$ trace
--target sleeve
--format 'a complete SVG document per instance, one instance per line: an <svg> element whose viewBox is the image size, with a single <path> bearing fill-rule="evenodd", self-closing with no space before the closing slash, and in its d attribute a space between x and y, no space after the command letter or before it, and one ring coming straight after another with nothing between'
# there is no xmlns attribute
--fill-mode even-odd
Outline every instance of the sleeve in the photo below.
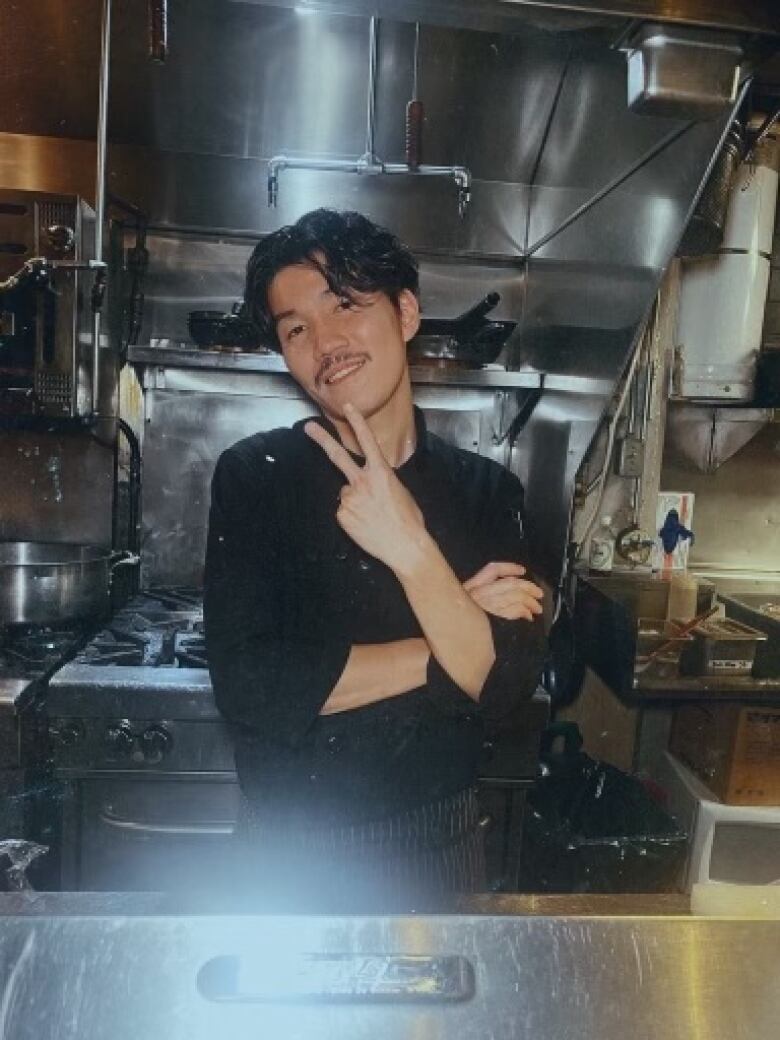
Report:
<svg viewBox="0 0 780 1040"><path fill-rule="evenodd" d="M219 460L213 478L204 585L204 624L209 667L217 706L227 720L262 733L271 741L297 746L314 721L346 666L350 645L337 639L307 639L305 633L292 639L282 635L280 607L282 596L279 557L284 550L283 525L278 517L270 463L261 451L248 456L230 448Z"/></svg>
<svg viewBox="0 0 780 1040"><path fill-rule="evenodd" d="M533 621L504 619L487 614L494 640L495 660L482 689L477 709L486 719L495 720L502 718L520 703L532 696L538 685L546 655L547 641L542 616ZM526 546L523 534L523 489L519 479L502 467L493 486L485 497L485 507L474 531L474 538L478 541L480 561L477 569L494 560L518 562L529 568L526 577L536 581L526 558ZM427 678L428 691L442 711L448 714L469 714L475 711L475 703L450 677L432 655L429 663Z"/></svg>

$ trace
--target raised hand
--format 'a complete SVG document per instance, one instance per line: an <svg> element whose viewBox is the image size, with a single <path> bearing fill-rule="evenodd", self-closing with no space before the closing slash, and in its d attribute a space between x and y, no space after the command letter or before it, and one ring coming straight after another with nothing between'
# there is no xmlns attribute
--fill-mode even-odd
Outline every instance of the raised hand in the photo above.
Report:
<svg viewBox="0 0 780 1040"><path fill-rule="evenodd" d="M331 461L346 477L347 483L342 490L336 518L343 530L366 552L383 562L397 574L411 567L424 549L428 537L420 509L387 462L365 418L351 405L346 405L345 415L365 456L365 466L357 465L344 447L316 422L305 425L305 432L320 446Z"/></svg>
<svg viewBox="0 0 780 1040"><path fill-rule="evenodd" d="M530 621L542 613L543 590L531 581L523 578L526 570L522 565L509 562L494 562L486 565L475 575L464 583L463 587L477 605L487 613L510 620L524 619Z"/></svg>

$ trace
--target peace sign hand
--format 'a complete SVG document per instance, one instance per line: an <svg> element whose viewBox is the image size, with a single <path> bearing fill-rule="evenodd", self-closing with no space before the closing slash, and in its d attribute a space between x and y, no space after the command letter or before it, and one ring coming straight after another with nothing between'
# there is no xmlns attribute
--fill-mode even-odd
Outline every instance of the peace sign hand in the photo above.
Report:
<svg viewBox="0 0 780 1040"><path fill-rule="evenodd" d="M352 405L346 405L345 415L365 456L365 466L357 465L345 448L317 423L308 423L304 428L307 435L321 447L330 460L346 477L347 483L342 490L336 518L341 527L361 549L380 560L398 574L412 566L423 550L428 536L420 509L387 462L365 418Z"/></svg>

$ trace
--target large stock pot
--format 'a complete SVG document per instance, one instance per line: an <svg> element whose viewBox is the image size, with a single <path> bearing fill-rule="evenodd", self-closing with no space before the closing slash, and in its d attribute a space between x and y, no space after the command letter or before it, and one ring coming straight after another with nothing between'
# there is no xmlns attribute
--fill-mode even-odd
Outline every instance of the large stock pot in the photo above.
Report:
<svg viewBox="0 0 780 1040"><path fill-rule="evenodd" d="M128 553L116 553L106 548L80 544L0 541L0 625L19 624L54 624L79 618L106 615L110 608L110 588L113 571L117 566L138 564L140 558Z"/></svg>

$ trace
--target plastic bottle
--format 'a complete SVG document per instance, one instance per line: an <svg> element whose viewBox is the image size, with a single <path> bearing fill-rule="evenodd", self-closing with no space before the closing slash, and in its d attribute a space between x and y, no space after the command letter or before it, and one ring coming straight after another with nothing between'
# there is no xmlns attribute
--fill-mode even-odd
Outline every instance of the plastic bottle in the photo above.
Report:
<svg viewBox="0 0 780 1040"><path fill-rule="evenodd" d="M611 527L612 520L611 516L602 516L599 528L593 535L591 539L589 553L589 567L592 572L601 573L608 573L612 571L615 551L615 542Z"/></svg>
<svg viewBox="0 0 780 1040"><path fill-rule="evenodd" d="M695 617L696 613L698 593L698 580L686 572L680 572L671 574L667 610L667 619L673 620L686 621Z"/></svg>

